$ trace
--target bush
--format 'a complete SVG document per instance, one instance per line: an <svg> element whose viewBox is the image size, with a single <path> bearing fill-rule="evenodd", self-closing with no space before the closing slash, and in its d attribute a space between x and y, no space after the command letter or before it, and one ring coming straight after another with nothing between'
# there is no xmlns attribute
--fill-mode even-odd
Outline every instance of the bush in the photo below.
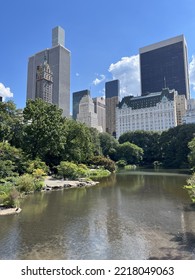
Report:
<svg viewBox="0 0 195 280"><path fill-rule="evenodd" d="M6 182L2 185L0 185L0 205L2 205L8 207L13 207L18 206L19 202L18 204L19 193L13 185L13 184L9 182Z"/></svg>
<svg viewBox="0 0 195 280"><path fill-rule="evenodd" d="M38 170L38 169L43 171L45 174L45 175L49 173L49 168L46 164L46 163L42 161L38 158L37 158L34 160L28 161L27 164L27 173L32 174ZM42 176L44 176L43 174Z"/></svg>
<svg viewBox="0 0 195 280"><path fill-rule="evenodd" d="M17 178L16 183L18 191L21 192L27 193L31 192L35 190L34 177L31 175L29 174L25 174Z"/></svg>
<svg viewBox="0 0 195 280"><path fill-rule="evenodd" d="M95 165L98 166L102 166L106 169L111 172L114 172L116 168L115 163L115 162L108 158L100 156L97 156L93 157L90 161L90 163Z"/></svg>
<svg viewBox="0 0 195 280"><path fill-rule="evenodd" d="M195 203L195 173L193 173L193 174L187 181L187 185L184 186L184 190L185 188L188 192L192 202Z"/></svg>
<svg viewBox="0 0 195 280"><path fill-rule="evenodd" d="M117 166L123 168L127 165L127 162L124 160L120 160L116 162Z"/></svg>
<svg viewBox="0 0 195 280"><path fill-rule="evenodd" d="M61 161L59 166L57 166L58 174L59 175L63 178L66 179L66 178L70 179L74 179L78 178L79 174L78 176L78 166L75 164L71 162L63 161Z"/></svg>

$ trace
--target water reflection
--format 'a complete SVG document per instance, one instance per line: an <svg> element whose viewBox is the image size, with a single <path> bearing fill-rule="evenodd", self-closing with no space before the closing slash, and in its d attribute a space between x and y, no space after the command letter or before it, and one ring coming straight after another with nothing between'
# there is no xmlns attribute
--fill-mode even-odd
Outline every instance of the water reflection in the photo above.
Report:
<svg viewBox="0 0 195 280"><path fill-rule="evenodd" d="M136 259L165 258L195 259L194 253L195 247L194 240L195 226L194 211L183 211L189 203L189 198L185 190L181 187L185 182L187 176L172 174L151 172L139 172L135 171L116 174L101 181L99 185L89 188L72 189L45 193L38 193L25 199L22 206L23 210L18 216L0 217L0 259ZM182 236L182 243L175 240L176 236Z"/></svg>

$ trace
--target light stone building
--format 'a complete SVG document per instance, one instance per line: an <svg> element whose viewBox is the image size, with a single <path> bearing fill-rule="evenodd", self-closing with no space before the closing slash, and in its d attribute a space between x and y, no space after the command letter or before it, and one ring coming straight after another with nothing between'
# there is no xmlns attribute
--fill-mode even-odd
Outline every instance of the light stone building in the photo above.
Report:
<svg viewBox="0 0 195 280"><path fill-rule="evenodd" d="M143 96L135 97L131 96L127 96L123 98L116 108L116 137L118 138L124 133L128 131L144 130L147 131L156 131L161 132L170 128L177 126L177 122L176 99L178 94L176 90L163 89L162 92L153 93Z"/></svg>
<svg viewBox="0 0 195 280"><path fill-rule="evenodd" d="M97 129L97 130L101 132L103 131L102 127L98 125L98 118L97 113L95 113L94 107L94 103L92 99L89 95L84 95L86 96L83 96L79 104L79 112L77 115L77 121L81 122L85 124L89 127L93 127Z"/></svg>
<svg viewBox="0 0 195 280"><path fill-rule="evenodd" d="M105 98L103 97L95 97L97 98L93 98L94 106L95 113L97 113L98 122L98 126L102 127L102 131L105 132L106 132L106 111Z"/></svg>
<svg viewBox="0 0 195 280"><path fill-rule="evenodd" d="M187 108L186 113L183 117L182 119L183 123L184 124L195 123L195 99L191 99L187 100Z"/></svg>

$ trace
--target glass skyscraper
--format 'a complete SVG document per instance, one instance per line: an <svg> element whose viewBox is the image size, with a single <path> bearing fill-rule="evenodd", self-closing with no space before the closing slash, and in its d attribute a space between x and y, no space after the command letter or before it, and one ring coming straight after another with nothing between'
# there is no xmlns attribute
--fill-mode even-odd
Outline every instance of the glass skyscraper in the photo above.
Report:
<svg viewBox="0 0 195 280"><path fill-rule="evenodd" d="M183 35L182 35L166 40L139 49L140 59L141 88L141 95L147 95L148 93L161 92L163 88L175 89L179 95L185 95L188 100L190 98L189 81L188 64L187 47L185 39Z"/></svg>

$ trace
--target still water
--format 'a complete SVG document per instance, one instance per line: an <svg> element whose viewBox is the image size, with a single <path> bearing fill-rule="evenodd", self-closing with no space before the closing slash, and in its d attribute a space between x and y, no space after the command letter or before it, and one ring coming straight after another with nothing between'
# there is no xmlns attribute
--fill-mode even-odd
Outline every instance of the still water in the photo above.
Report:
<svg viewBox="0 0 195 280"><path fill-rule="evenodd" d="M190 200L187 193L182 187L188 176L176 173L156 172L128 171L117 174L103 180L94 187L56 191L31 195L24 199L21 206L22 211L19 215L0 216L0 259L46 259L109 259L134 259L138 260L151 259L195 259L195 211L189 208Z"/></svg>

